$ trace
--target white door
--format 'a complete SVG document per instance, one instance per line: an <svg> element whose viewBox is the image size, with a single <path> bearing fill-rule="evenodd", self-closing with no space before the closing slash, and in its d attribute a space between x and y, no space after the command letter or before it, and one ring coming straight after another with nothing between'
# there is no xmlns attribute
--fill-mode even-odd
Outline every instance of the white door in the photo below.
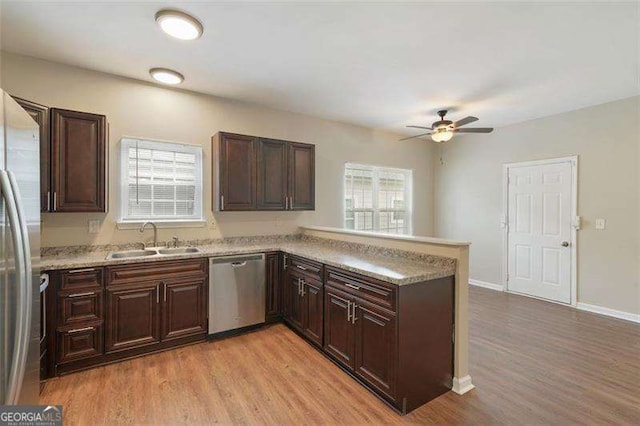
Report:
<svg viewBox="0 0 640 426"><path fill-rule="evenodd" d="M564 303L571 303L571 284L572 184L572 161L564 161L555 163L535 165L513 165L508 168L508 259L507 283L509 291L516 292Z"/></svg>

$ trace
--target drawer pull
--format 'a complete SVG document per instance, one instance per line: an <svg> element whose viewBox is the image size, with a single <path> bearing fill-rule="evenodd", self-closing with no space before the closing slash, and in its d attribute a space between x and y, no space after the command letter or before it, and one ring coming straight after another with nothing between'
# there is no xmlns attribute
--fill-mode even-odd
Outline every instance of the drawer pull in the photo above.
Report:
<svg viewBox="0 0 640 426"><path fill-rule="evenodd" d="M91 327L86 327L82 328L74 329L68 331L68 334L72 334L87 331L94 330L94 327L90 326Z"/></svg>
<svg viewBox="0 0 640 426"><path fill-rule="evenodd" d="M81 293L71 294L66 297L68 298L75 298L89 296L95 295L95 292L84 292L86 293Z"/></svg>
<svg viewBox="0 0 640 426"><path fill-rule="evenodd" d="M353 289L358 290L360 290L360 287L358 286L347 283L345 283L345 287L346 286Z"/></svg>
<svg viewBox="0 0 640 426"><path fill-rule="evenodd" d="M87 272L91 272L95 271L95 268L86 268L84 269L69 270L68 272L69 274L82 273Z"/></svg>
<svg viewBox="0 0 640 426"><path fill-rule="evenodd" d="M305 271L308 269L305 267L300 265L296 265L297 268L301 270Z"/></svg>

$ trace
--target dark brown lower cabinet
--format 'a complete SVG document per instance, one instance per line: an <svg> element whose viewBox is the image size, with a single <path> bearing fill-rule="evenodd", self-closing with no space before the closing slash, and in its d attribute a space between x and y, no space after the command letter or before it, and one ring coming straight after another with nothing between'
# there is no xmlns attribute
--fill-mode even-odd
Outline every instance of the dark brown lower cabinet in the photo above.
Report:
<svg viewBox="0 0 640 426"><path fill-rule="evenodd" d="M341 366L402 413L406 413L451 389L453 374L453 331L454 285L453 276L406 285L398 286L332 267L326 267L324 293L324 339L323 350Z"/></svg>
<svg viewBox="0 0 640 426"><path fill-rule="evenodd" d="M351 304L354 296L330 286L325 286L324 341L324 351L330 355L341 364L349 369L353 369L355 365L355 336L355 330L351 322Z"/></svg>
<svg viewBox="0 0 640 426"><path fill-rule="evenodd" d="M102 326L99 324L92 324L80 327L75 327L57 331L57 341L58 353L57 358L59 363L67 363L75 360L88 358L98 356L102 354L103 340Z"/></svg>
<svg viewBox="0 0 640 426"><path fill-rule="evenodd" d="M285 275L285 285L283 311L283 318L295 329L296 329L312 342L321 346L323 341L323 285L321 281L311 277L289 266Z"/></svg>
<svg viewBox="0 0 640 426"><path fill-rule="evenodd" d="M153 282L120 287L107 288L106 309L106 352L108 353L145 345L160 343L160 284Z"/></svg>
<svg viewBox="0 0 640 426"><path fill-rule="evenodd" d="M391 400L395 400L396 396L395 387L396 383L397 331L395 314L356 298L353 311L355 316L353 320L355 331L355 359L354 368L355 374Z"/></svg>
<svg viewBox="0 0 640 426"><path fill-rule="evenodd" d="M163 290L163 304L162 309L163 315L162 334L161 339L165 341L195 334L205 333L207 329L206 302L207 304L207 283L205 279L200 278L181 282L170 282L164 283Z"/></svg>
<svg viewBox="0 0 640 426"><path fill-rule="evenodd" d="M303 299L301 288L301 275L290 270L285 275L284 303L283 310L284 319L294 328L301 332L302 332L304 326Z"/></svg>
<svg viewBox="0 0 640 426"><path fill-rule="evenodd" d="M281 269L283 254L278 252L268 253L265 255L266 289L266 300L265 319L267 323L279 321L281 314L282 292L282 269Z"/></svg>

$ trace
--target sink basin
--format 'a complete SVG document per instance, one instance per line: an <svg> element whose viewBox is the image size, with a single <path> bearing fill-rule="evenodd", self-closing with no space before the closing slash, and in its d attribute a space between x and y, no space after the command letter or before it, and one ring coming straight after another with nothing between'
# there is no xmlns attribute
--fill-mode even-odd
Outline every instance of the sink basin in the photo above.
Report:
<svg viewBox="0 0 640 426"><path fill-rule="evenodd" d="M134 250L114 252L109 253L106 260L119 259L130 259L141 258L151 256L165 256L182 254L199 253L202 251L196 247L180 247L176 248L152 248L141 250Z"/></svg>
<svg viewBox="0 0 640 426"><path fill-rule="evenodd" d="M131 251L110 252L106 259L124 259L144 257L157 255L158 252L154 250L129 250Z"/></svg>
<svg viewBox="0 0 640 426"><path fill-rule="evenodd" d="M199 253L200 249L196 247L179 247L177 248L167 248L159 249L158 252L159 254L164 255L180 254Z"/></svg>

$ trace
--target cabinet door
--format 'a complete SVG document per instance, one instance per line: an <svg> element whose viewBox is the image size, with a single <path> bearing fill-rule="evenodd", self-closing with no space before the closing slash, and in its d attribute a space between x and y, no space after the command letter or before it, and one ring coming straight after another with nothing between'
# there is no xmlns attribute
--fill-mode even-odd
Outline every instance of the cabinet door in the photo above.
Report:
<svg viewBox="0 0 640 426"><path fill-rule="evenodd" d="M159 283L152 282L140 284L133 286L107 288L106 309L107 313L106 320L106 353L154 344L160 341L159 313L160 301Z"/></svg>
<svg viewBox="0 0 640 426"><path fill-rule="evenodd" d="M14 99L32 118L39 126L40 148L40 179L41 199L40 204L42 212L47 212L51 207L50 176L50 149L49 126L49 108L30 101L14 97Z"/></svg>
<svg viewBox="0 0 640 426"><path fill-rule="evenodd" d="M195 279L190 281L164 283L162 287L163 293L163 309L162 340L164 341L192 335L205 333L207 329L206 294L205 279Z"/></svg>
<svg viewBox="0 0 640 426"><path fill-rule="evenodd" d="M266 266L266 316L265 320L268 322L277 320L281 312L280 308L281 302L281 271L280 267L281 263L281 253L269 253L265 256Z"/></svg>
<svg viewBox="0 0 640 426"><path fill-rule="evenodd" d="M360 299L355 299L356 304L354 321L355 329L355 373L371 386L391 399L395 401L396 375L397 336L395 315L374 305L365 303Z"/></svg>
<svg viewBox="0 0 640 426"><path fill-rule="evenodd" d="M288 177L287 168L288 142L275 140L261 139L258 142L257 169L257 210L284 210L288 207L286 202Z"/></svg>
<svg viewBox="0 0 640 426"><path fill-rule="evenodd" d="M300 280L301 280L301 276L289 269L286 275L285 281L284 314L285 319L295 328L302 331L303 327L303 298L300 291L301 287Z"/></svg>
<svg viewBox="0 0 640 426"><path fill-rule="evenodd" d="M351 321L351 306L353 302L353 296L334 288L330 286L325 286L324 325L324 351L330 355L339 362L350 369L354 369L354 356L355 346L354 327Z"/></svg>
<svg viewBox="0 0 640 426"><path fill-rule="evenodd" d="M219 172L219 206L219 210L228 211L256 210L256 142L254 137L221 133L219 137L219 158L218 162Z"/></svg>
<svg viewBox="0 0 640 426"><path fill-rule="evenodd" d="M52 203L52 211L63 212L106 212L106 117L101 115L57 109L51 109L52 141L52 157L51 166L53 198Z"/></svg>
<svg viewBox="0 0 640 426"><path fill-rule="evenodd" d="M303 307L304 311L303 326L303 333L313 342L322 347L323 341L323 291L321 282L305 277L303 287Z"/></svg>
<svg viewBox="0 0 640 426"><path fill-rule="evenodd" d="M289 143L289 195L291 198L289 209L294 210L315 210L315 145L296 143Z"/></svg>

